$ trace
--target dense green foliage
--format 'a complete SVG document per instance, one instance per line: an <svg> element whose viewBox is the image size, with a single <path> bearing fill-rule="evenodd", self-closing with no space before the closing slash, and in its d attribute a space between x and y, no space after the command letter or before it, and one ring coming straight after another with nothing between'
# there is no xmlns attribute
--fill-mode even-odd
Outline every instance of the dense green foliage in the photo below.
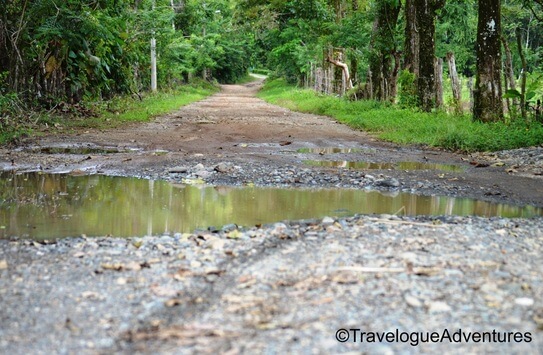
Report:
<svg viewBox="0 0 543 355"><path fill-rule="evenodd" d="M150 87L150 40L155 37L157 43L158 85L161 90L168 90L193 81L197 77L224 82L233 82L245 76L249 66L248 45L243 31L238 31L233 22L233 7L230 1L211 1L204 3L197 1L143 0L100 0L92 1L14 0L0 3L0 129L1 141L6 141L25 133L36 124L52 121L61 116L65 119L84 116L88 118L99 114L95 107L103 101L116 100L127 95L141 97Z"/></svg>
<svg viewBox="0 0 543 355"><path fill-rule="evenodd" d="M141 96L151 88L150 38L157 39L158 89L165 90L189 83L197 78L212 82L233 83L243 79L251 68L259 72L285 78L288 82L315 88L319 91L348 96L352 99L377 99L393 103L389 110L413 108L420 104L420 81L408 62L404 46L409 36L407 32L409 0L128 0L66 0L14 0L0 2L0 131L6 137L25 133L33 123L48 122L46 116L69 112L77 116L92 116L98 114L92 107L125 96ZM505 122L522 126L538 119L543 120L543 113L536 117L543 98L543 0L501 0L502 19L503 67L507 66L505 53L511 58L512 79L503 79L507 113ZM463 93L461 103L451 99L445 63L445 90L444 111L470 113L468 78L475 77L478 0L433 0L425 3L438 4L435 21L435 55L442 59L449 53L454 53ZM339 68L339 62L349 69L349 76ZM458 135L448 141L455 142L464 136ZM365 109L364 103L354 107ZM532 141L527 135L525 145Z"/></svg>
<svg viewBox="0 0 543 355"><path fill-rule="evenodd" d="M0 144L4 144L15 140L30 133L37 127L45 127L45 129L64 130L70 130L80 128L91 128L114 127L126 122L146 122L156 116L167 113L187 104L200 100L219 90L216 86L196 80L194 83L167 90L163 90L157 93L146 93L141 95L141 99L135 96L119 96L107 101L94 103L92 110L86 109L91 112L81 113L82 106L65 107L61 112L32 112L26 121L5 114L3 121L10 126L0 128Z"/></svg>
<svg viewBox="0 0 543 355"><path fill-rule="evenodd" d="M542 144L543 140L543 125L519 121L509 124L501 122L486 124L472 121L469 115L455 116L448 115L444 112L427 113L408 108L400 109L391 104L369 100L352 102L344 99L330 96L320 95L311 90L297 88L279 79L267 83L259 96L272 103L287 107L293 110L329 116L354 128L365 130L381 139L402 144L420 144L467 152L480 151L493 151Z"/></svg>

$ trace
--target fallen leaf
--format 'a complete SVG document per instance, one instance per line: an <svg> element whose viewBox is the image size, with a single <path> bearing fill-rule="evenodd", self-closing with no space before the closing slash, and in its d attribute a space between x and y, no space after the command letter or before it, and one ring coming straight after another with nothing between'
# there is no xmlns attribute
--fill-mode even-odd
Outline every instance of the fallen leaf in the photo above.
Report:
<svg viewBox="0 0 543 355"><path fill-rule="evenodd" d="M340 284L353 284L358 283L362 280L361 279L357 273L352 271L341 271L334 273L330 278L331 281Z"/></svg>
<svg viewBox="0 0 543 355"><path fill-rule="evenodd" d="M119 263L102 263L101 266L102 269L107 270L121 271L123 268L123 264Z"/></svg>
<svg viewBox="0 0 543 355"><path fill-rule="evenodd" d="M470 164L477 168L489 167L490 165L491 164L478 162L474 161L471 161Z"/></svg>
<svg viewBox="0 0 543 355"><path fill-rule="evenodd" d="M0 270L5 270L9 267L8 266L7 260L3 259L1 260L0 261Z"/></svg>
<svg viewBox="0 0 543 355"><path fill-rule="evenodd" d="M211 267L204 270L204 274L207 275L216 275L221 276L223 273L224 275L225 270L220 269L212 267Z"/></svg>
<svg viewBox="0 0 543 355"><path fill-rule="evenodd" d="M432 276L438 274L441 270L441 269L434 267L415 267L414 269L413 267L413 272L415 275L422 276Z"/></svg>

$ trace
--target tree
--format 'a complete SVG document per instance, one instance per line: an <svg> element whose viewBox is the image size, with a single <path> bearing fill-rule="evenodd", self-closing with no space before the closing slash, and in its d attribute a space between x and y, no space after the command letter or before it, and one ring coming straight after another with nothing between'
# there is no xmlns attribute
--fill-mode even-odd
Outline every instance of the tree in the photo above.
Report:
<svg viewBox="0 0 543 355"><path fill-rule="evenodd" d="M445 5L445 0L415 0L417 27L419 34L419 75L417 79L417 92L421 108L425 111L431 111L435 106L435 66L434 62L435 52L435 22L437 11Z"/></svg>
<svg viewBox="0 0 543 355"><path fill-rule="evenodd" d="M377 2L376 17L374 23L369 60L369 69L367 77L366 92L366 97L382 101L393 99L396 93L396 86L399 62L398 64L399 54L396 49L395 36L397 23L401 6L400 1L390 0L385 0Z"/></svg>
<svg viewBox="0 0 543 355"><path fill-rule="evenodd" d="M406 0L404 9L405 27L404 57L403 66L402 68L418 76L419 64L419 34L417 28L417 24L415 0Z"/></svg>
<svg viewBox="0 0 543 355"><path fill-rule="evenodd" d="M500 41L501 31L501 11L500 0L479 0L476 53L477 61L476 84L475 82L473 116L474 120L478 120L484 122L500 121L503 117L502 88L501 83L501 45Z"/></svg>

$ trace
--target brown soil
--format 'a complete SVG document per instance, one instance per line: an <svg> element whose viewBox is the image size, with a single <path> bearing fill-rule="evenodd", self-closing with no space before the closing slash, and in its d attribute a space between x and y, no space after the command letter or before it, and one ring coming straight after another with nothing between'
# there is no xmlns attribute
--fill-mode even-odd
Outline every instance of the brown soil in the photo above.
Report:
<svg viewBox="0 0 543 355"><path fill-rule="evenodd" d="M5 170L23 170L66 171L81 170L110 174L133 175L147 173L156 175L168 167L207 160L230 161L240 164L258 163L271 166L296 165L306 168L301 159L335 159L325 156L299 154L297 149L307 147L352 147L365 148L361 153L349 155L341 159L378 162L394 162L409 161L460 165L465 167L467 171L460 173L447 173L423 170L407 171L396 170L368 171L372 175L380 173L400 179L403 188L410 188L424 182L431 187L422 193L446 193L511 203L543 205L543 185L540 177L524 169L522 176L507 171L515 162L500 166L492 166L492 161L485 162L483 154L476 157L421 147L404 147L380 141L363 132L353 130L327 117L297 113L265 102L255 97L262 82L258 81L244 85L223 85L220 93L144 124L133 124L109 130L91 130L74 134L50 134L23 142L22 148L1 151L0 166ZM30 152L26 148L40 146L85 146L90 144L99 146L140 149L118 154L99 154L82 157L74 154L55 155ZM486 167L476 167L473 163L478 163Z"/></svg>

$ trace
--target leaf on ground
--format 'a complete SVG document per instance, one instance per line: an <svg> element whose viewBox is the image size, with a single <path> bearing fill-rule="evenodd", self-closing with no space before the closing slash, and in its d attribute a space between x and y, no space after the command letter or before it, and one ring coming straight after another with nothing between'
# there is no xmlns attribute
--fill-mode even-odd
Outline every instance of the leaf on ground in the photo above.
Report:
<svg viewBox="0 0 543 355"><path fill-rule="evenodd" d="M168 287L156 285L150 286L153 293L153 294L159 297L170 297L172 298L178 296L179 292L178 290Z"/></svg>
<svg viewBox="0 0 543 355"><path fill-rule="evenodd" d="M475 161L471 161L470 164L477 168L481 168L488 167L491 165L487 163L485 163Z"/></svg>
<svg viewBox="0 0 543 355"><path fill-rule="evenodd" d="M362 281L362 279L358 273L351 271L337 271L331 275L330 280L335 283L342 284L354 284L358 283Z"/></svg>
<svg viewBox="0 0 543 355"><path fill-rule="evenodd" d="M0 261L0 270L4 270L8 268L8 265L7 260L3 259L1 260Z"/></svg>
<svg viewBox="0 0 543 355"><path fill-rule="evenodd" d="M414 269L413 267L413 272L415 275L422 276L433 276L440 273L441 271L441 269L436 267L415 267Z"/></svg>
<svg viewBox="0 0 543 355"><path fill-rule="evenodd" d="M102 263L101 266L102 269L106 270L110 270L119 271L123 270L123 264L119 263Z"/></svg>

